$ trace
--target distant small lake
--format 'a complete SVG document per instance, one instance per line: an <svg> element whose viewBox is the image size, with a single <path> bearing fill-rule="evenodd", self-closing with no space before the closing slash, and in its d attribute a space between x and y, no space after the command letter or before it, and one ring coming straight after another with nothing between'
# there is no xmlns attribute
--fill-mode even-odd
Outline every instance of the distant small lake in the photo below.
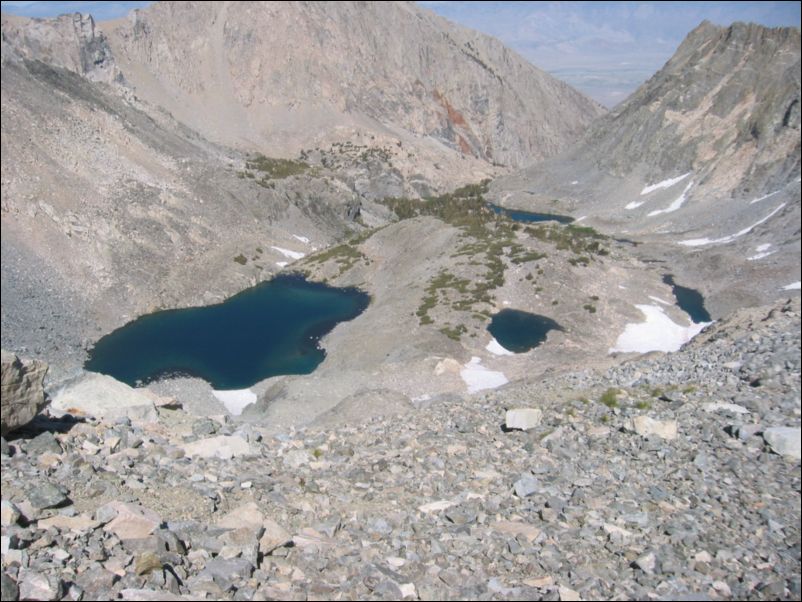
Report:
<svg viewBox="0 0 802 602"><path fill-rule="evenodd" d="M686 312L694 323L702 323L711 322L712 318L704 306L704 298L697 290L681 286L676 284L671 274L666 274L663 278L663 282L671 287L679 307Z"/></svg>
<svg viewBox="0 0 802 602"><path fill-rule="evenodd" d="M573 217L554 214L531 212L504 208L488 202L488 205L496 214L503 215L516 222L532 223L548 221L556 221L565 224L570 223L574 221Z"/></svg>
<svg viewBox="0 0 802 602"><path fill-rule="evenodd" d="M512 309L504 309L493 316L488 330L501 346L514 353L523 353L536 347L546 340L548 332L552 330L562 331L563 329L557 322L545 316Z"/></svg>
<svg viewBox="0 0 802 602"><path fill-rule="evenodd" d="M280 276L242 292L217 305L164 311L143 316L102 338L95 345L85 366L87 370L107 374L132 386L170 375L191 375L205 380L218 390L246 388L265 378L278 375L311 373L324 359L326 353L318 345L320 339L340 322L353 319L366 309L370 298L365 292L352 288L343 289L310 282L299 276Z"/></svg>

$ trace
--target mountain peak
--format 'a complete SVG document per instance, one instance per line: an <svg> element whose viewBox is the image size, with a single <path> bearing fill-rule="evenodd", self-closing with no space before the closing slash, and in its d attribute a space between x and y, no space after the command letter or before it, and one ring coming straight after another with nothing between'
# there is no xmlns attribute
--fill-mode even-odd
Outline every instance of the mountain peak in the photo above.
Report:
<svg viewBox="0 0 802 602"><path fill-rule="evenodd" d="M58 16L52 19L31 19L2 14L2 60L41 60L55 66L64 68L77 73L92 81L109 83L121 81L121 74L116 64L106 36L97 25L92 15L75 12Z"/></svg>
<svg viewBox="0 0 802 602"><path fill-rule="evenodd" d="M769 28L754 24L735 23L728 27L720 27L704 22L689 34L666 65L604 119L593 127L588 137L588 149L596 153L599 163L620 174L631 173L641 167L655 179L692 170L709 191L716 194L738 194L740 190L776 186L799 171L799 113L800 77L799 30L794 28ZM770 154L788 163L776 170L766 170Z"/></svg>
<svg viewBox="0 0 802 602"><path fill-rule="evenodd" d="M128 80L140 97L170 110L177 118L216 141L239 146L263 147L285 155L313 145L338 126L395 132L399 139L411 144L414 138L429 138L454 152L490 163L519 166L557 153L603 110L591 100L534 67L487 36L462 29L407 2L375 3L344 2L330 3L184 3L160 2L137 12L134 18L115 22L108 35Z"/></svg>

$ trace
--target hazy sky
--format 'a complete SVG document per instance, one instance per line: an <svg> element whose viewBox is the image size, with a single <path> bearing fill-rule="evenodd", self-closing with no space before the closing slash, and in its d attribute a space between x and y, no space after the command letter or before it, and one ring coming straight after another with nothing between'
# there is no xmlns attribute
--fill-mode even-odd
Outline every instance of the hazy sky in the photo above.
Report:
<svg viewBox="0 0 802 602"><path fill-rule="evenodd" d="M420 4L455 22L494 36L521 54L534 64L576 87L607 106L613 106L625 98L662 66L671 56L689 31L706 19L718 25L728 25L736 21L756 22L768 26L800 26L800 2L439 2L424 2Z"/></svg>
<svg viewBox="0 0 802 602"><path fill-rule="evenodd" d="M50 17L62 14L78 12L92 14L96 20L102 20L113 19L124 15L134 8L139 8L149 5L152 1L38 1L34 0L8 1L4 0L0 3L4 12L33 17Z"/></svg>
<svg viewBox="0 0 802 602"><path fill-rule="evenodd" d="M495 36L539 67L566 81L607 106L613 106L622 100L665 63L689 31L706 19L720 25L728 25L735 21L750 21L773 27L800 25L800 2L774 2L511 2L421 1L420 4L457 23ZM147 5L151 2L47 2L33 1L11 2L2 1L3 11L42 17L71 12L90 12L99 20L122 16L130 9Z"/></svg>

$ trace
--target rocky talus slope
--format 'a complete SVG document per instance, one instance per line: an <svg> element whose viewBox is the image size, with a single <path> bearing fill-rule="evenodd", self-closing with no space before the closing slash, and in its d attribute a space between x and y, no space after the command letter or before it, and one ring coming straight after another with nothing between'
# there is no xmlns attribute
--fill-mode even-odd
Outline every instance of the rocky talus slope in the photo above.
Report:
<svg viewBox="0 0 802 602"><path fill-rule="evenodd" d="M680 352L644 358L600 372L576 372L543 382L521 382L483 395L441 397L402 418L376 418L364 424L268 432L221 417L194 417L191 407L159 410L158 422L46 417L2 446L3 599L395 599L799 599L800 588L800 303L796 298L773 306L744 310L714 326ZM526 430L504 430L507 409L528 408Z"/></svg>
<svg viewBox="0 0 802 602"><path fill-rule="evenodd" d="M623 102L593 124L578 143L554 158L493 182L493 195L501 203L522 208L567 212L608 233L623 234L642 243L641 256L664 261L691 285L705 293L718 316L740 306L765 304L782 294L780 288L798 280L800 260L800 37L799 28L771 28L739 22L722 28L705 22L692 31L664 67Z"/></svg>

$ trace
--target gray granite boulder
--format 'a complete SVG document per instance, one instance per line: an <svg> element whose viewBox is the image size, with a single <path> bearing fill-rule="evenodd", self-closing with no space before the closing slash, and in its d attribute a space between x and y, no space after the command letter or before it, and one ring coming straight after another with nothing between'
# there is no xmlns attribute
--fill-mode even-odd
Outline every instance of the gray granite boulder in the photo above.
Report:
<svg viewBox="0 0 802 602"><path fill-rule="evenodd" d="M30 422L47 404L44 394L43 381L48 368L46 363L33 359L22 359L12 353L2 350L2 366L0 370L1 380L2 436Z"/></svg>

